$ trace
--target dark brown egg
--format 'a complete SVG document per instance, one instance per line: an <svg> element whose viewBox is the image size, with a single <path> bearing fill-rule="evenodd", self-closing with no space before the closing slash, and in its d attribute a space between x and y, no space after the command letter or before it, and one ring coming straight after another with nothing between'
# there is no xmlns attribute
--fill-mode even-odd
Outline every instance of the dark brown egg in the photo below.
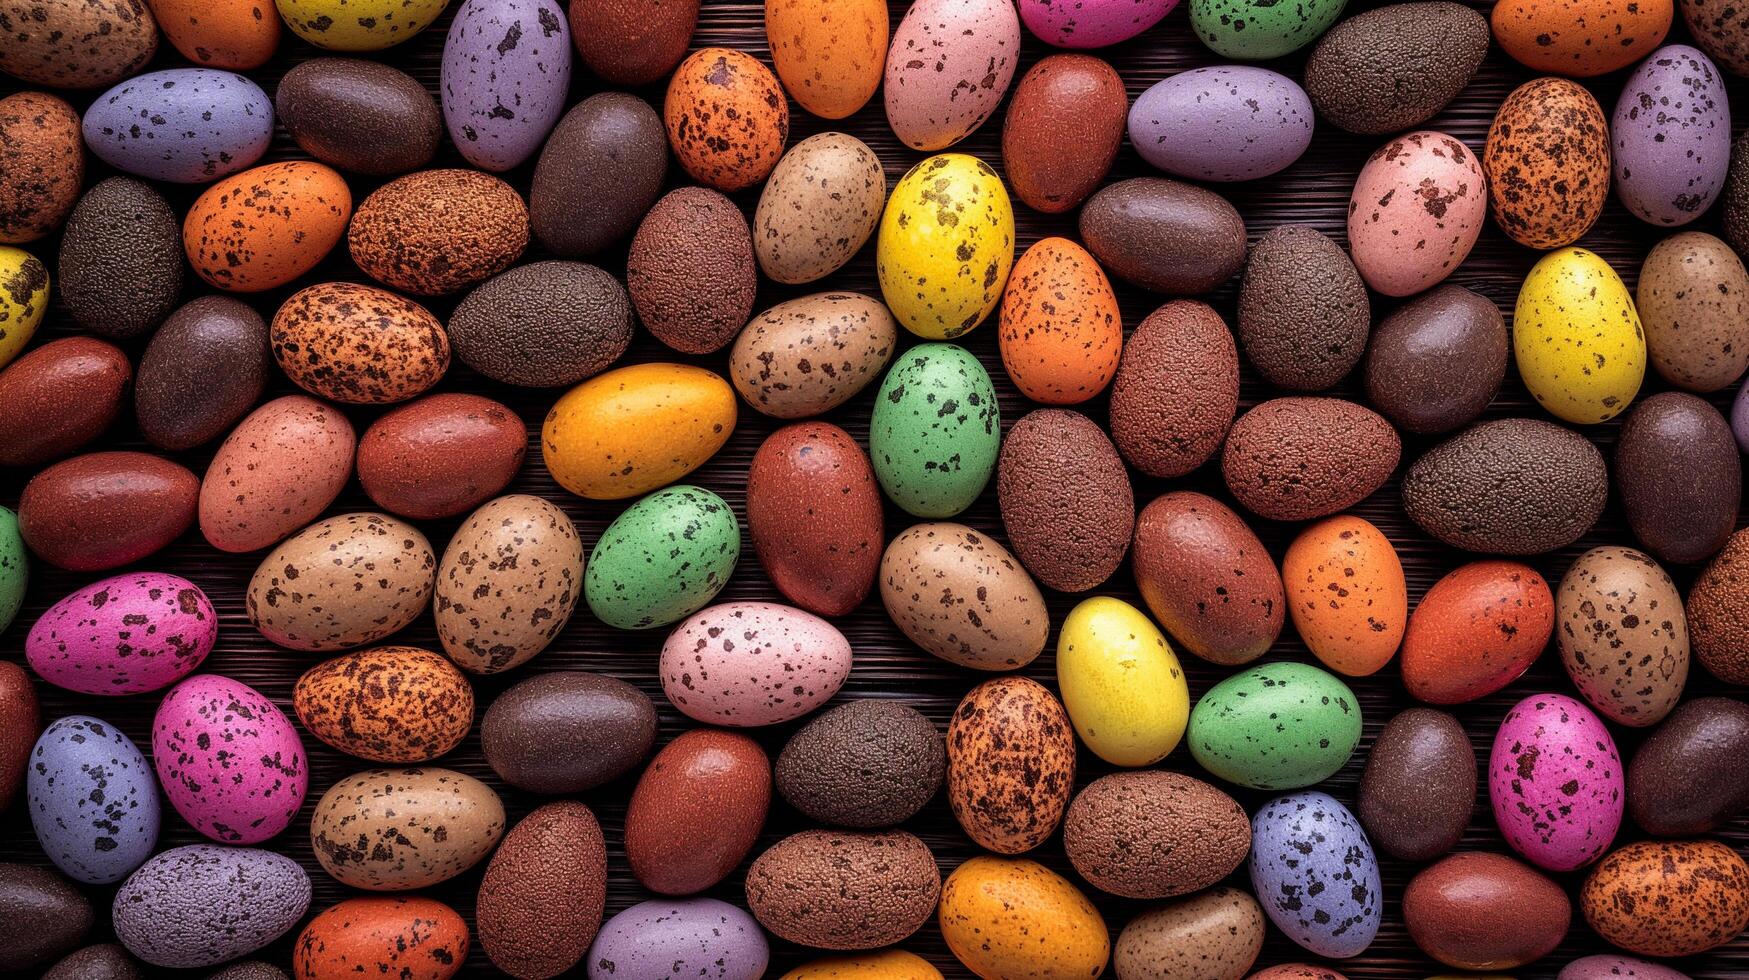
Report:
<svg viewBox="0 0 1749 980"><path fill-rule="evenodd" d="M0 908L9 912L0 922L0 971L21 971L47 964L78 946L92 927L94 918L91 902L79 891L52 871L39 867L13 863L0 863Z"/></svg>
<svg viewBox="0 0 1749 980"><path fill-rule="evenodd" d="M1064 592L1080 592L1100 586L1119 568L1126 553L1135 521L1135 504L1125 466L1104 431L1084 415L1066 409L1038 409L1017 421L1003 439L998 465L998 500L1005 531L1022 562L1044 585Z"/></svg>
<svg viewBox="0 0 1749 980"><path fill-rule="evenodd" d="M747 871L745 888L748 907L764 927L786 941L828 950L865 950L890 945L911 936L934 914L941 887L940 873L930 849L918 837L905 832L865 833L807 830L782 839L758 857Z"/></svg>
<svg viewBox="0 0 1749 980"><path fill-rule="evenodd" d="M1239 394L1239 362L1232 332L1214 309L1196 300L1171 301L1150 314L1134 331L1124 346L1111 394L1110 425L1115 444L1127 462L1153 477L1177 477L1196 469L1216 453L1232 425Z"/></svg>
<svg viewBox="0 0 1749 980"><path fill-rule="evenodd" d="M165 198L148 183L126 177L110 177L85 192L68 218L61 242L56 287L74 320L85 329L109 339L127 339L142 336L161 324L178 304L184 279L184 250L180 224Z"/></svg>
<svg viewBox="0 0 1749 980"><path fill-rule="evenodd" d="M776 765L776 785L783 798L806 816L823 823L858 828L894 826L911 818L935 796L945 776L946 759L943 739L933 722L912 707L890 700L865 699L842 704L815 717L794 734L783 748Z"/></svg>
<svg viewBox="0 0 1749 980"><path fill-rule="evenodd" d="M1445 712L1427 708L1409 708L1393 717L1373 745L1362 776L1357 813L1371 840L1390 855L1409 861L1426 861L1449 852L1458 843L1472 816L1477 786L1477 760L1472 746L1459 721Z"/></svg>
<svg viewBox="0 0 1749 980"><path fill-rule="evenodd" d="M1226 198L1196 185L1160 178L1135 178L1106 186L1088 200L1079 217L1080 233L1087 247L1107 270L1136 286L1171 295L1194 295L1209 292L1240 271L1246 258L1246 231L1243 219Z"/></svg>
<svg viewBox="0 0 1749 980"><path fill-rule="evenodd" d="M379 62L357 58L314 58L297 63L278 83L274 105L276 116L304 152L338 169L371 176L395 176L427 165L435 154L444 128L436 101L411 75Z"/></svg>
<svg viewBox="0 0 1749 980"><path fill-rule="evenodd" d="M89 337L75 336L52 341L29 351L0 374L0 465L25 467L36 466L80 449L105 432L118 416L133 372L125 354L113 345Z"/></svg>
<svg viewBox="0 0 1749 980"><path fill-rule="evenodd" d="M1499 390L1506 373L1510 343L1503 316L1492 300L1457 285L1442 285L1416 297L1393 312L1375 329L1365 357L1364 380L1368 399L1385 416L1401 429L1420 434L1443 433L1467 424L1479 416Z"/></svg>
<svg viewBox="0 0 1749 980"><path fill-rule="evenodd" d="M766 439L754 456L746 477L746 520L754 550L773 585L792 603L823 616L842 616L861 604L874 584L882 556L883 526L882 503L870 462L858 443L847 433L830 423L808 422L782 428Z"/></svg>
<svg viewBox="0 0 1749 980"><path fill-rule="evenodd" d="M271 363L267 324L252 307L226 296L205 296L181 306L156 332L142 357L134 392L135 416L143 435L157 447L176 452L203 445L226 433L252 408L263 393Z"/></svg>
<svg viewBox="0 0 1749 980"><path fill-rule="evenodd" d="M668 167L668 145L661 118L644 100L622 92L603 92L589 97L572 108L557 124L541 153L532 178L529 205L533 234L552 252L569 258L596 254L631 233L659 195ZM573 19L586 7L602 5L585 0L570 4Z"/></svg>
<svg viewBox="0 0 1749 980"><path fill-rule="evenodd" d="M1485 17L1467 6L1450 2L1391 3L1344 20L1322 36L1307 61L1304 78L1306 92L1321 116L1342 129L1359 134L1384 134L1411 129L1435 116L1461 93L1485 60L1491 35Z"/></svg>
<svg viewBox="0 0 1749 980"><path fill-rule="evenodd" d="M761 746L747 736L718 729L694 729L679 736L659 751L640 779L626 811L625 852L632 872L645 887L662 894L683 895L707 889L727 876L752 848L764 823L771 795L771 765Z"/></svg>
<svg viewBox="0 0 1749 980"><path fill-rule="evenodd" d="M1749 805L1749 705L1728 697L1701 697L1683 703L1647 738L1633 757L1627 772L1628 809L1636 823L1655 836L1695 836L1713 831Z"/></svg>
<svg viewBox="0 0 1749 980"><path fill-rule="evenodd" d="M1223 451L1222 470L1228 489L1239 502L1258 516L1273 520L1306 520L1339 512L1363 500L1381 487L1399 462L1401 445L1395 430L1382 417L1359 405L1337 398L1290 397L1271 400L1256 406L1234 423Z"/></svg>
<svg viewBox="0 0 1749 980"><path fill-rule="evenodd" d="M1283 628L1286 605L1283 582L1274 561L1244 519L1217 499L1195 492L1181 491L1163 495L1146 506L1137 519L1132 561L1138 588L1152 613L1172 637L1192 653L1213 663L1230 666L1248 662L1265 654Z"/></svg>
<svg viewBox="0 0 1749 980"><path fill-rule="evenodd" d="M1322 391L1335 385L1353 369L1365 351L1370 327L1370 306L1365 283L1345 251L1322 233L1307 225L1282 225L1264 234L1251 249L1241 286L1237 322L1239 336L1246 356L1270 384L1298 391Z"/></svg>
<svg viewBox="0 0 1749 980"><path fill-rule="evenodd" d="M85 160L79 116L65 101L45 93L21 92L0 99L0 243L23 243L33 241L61 227L77 200L84 176Z"/></svg>
<svg viewBox="0 0 1749 980"><path fill-rule="evenodd" d="M1094 192L1109 171L1124 137L1128 106L1122 79L1106 61L1085 54L1053 54L1038 61L1020 80L1010 100L1002 130L1002 156L1009 187L1028 207L1051 215L1072 210Z"/></svg>
<svg viewBox="0 0 1749 980"><path fill-rule="evenodd" d="M1086 880L1106 892L1134 899L1158 899L1186 894L1209 887L1233 872L1245 859L1251 844L1250 820L1236 801L1210 784L1178 773L1153 770L1114 773L1093 781L1074 798L1064 822L1064 847L1071 863Z"/></svg>
<svg viewBox="0 0 1749 980"><path fill-rule="evenodd" d="M634 687L613 677L578 671L559 671L529 676L498 696L484 714L480 730L481 747L488 764L505 782L520 789L550 795L581 793L622 777L643 763L652 750L657 728L656 712L650 698Z"/></svg>
<svg viewBox="0 0 1749 980"><path fill-rule="evenodd" d="M642 85L664 77L679 61L689 45L699 9L699 0L576 0L568 6L572 39L588 69L610 84L625 86Z"/></svg>
<svg viewBox="0 0 1749 980"><path fill-rule="evenodd" d="M444 295L472 286L509 267L525 251L529 236L529 215L520 193L499 178L473 170L447 169L416 172L390 182L369 195L355 210L347 235L350 254L360 270L392 288L417 295Z"/></svg>
<svg viewBox="0 0 1749 980"><path fill-rule="evenodd" d="M514 267L473 289L455 309L446 326L457 358L478 372L502 383L530 387L551 387L575 384L606 370L627 351L634 331L632 306L624 285L599 267L578 262L546 261Z"/></svg>
<svg viewBox="0 0 1749 980"><path fill-rule="evenodd" d="M1638 401L1629 412L1617 438L1612 470L1629 526L1648 550L1663 561L1680 564L1703 561L1722 548L1736 526L1742 481L1740 453L1728 422L1718 410L1697 396L1683 392L1662 392Z"/></svg>
<svg viewBox="0 0 1749 980"><path fill-rule="evenodd" d="M1560 885L1529 866L1507 856L1492 853L1470 852L1455 854L1424 869L1410 881L1403 898L1403 916L1411 937L1422 950L1438 961L1461 970L1484 972L1516 969L1551 953L1565 936L1572 914L1571 904Z"/></svg>
<svg viewBox="0 0 1749 980"><path fill-rule="evenodd" d="M700 187L683 187L666 194L645 216L633 240L627 262L627 286L641 322L663 343L682 353L706 354L726 346L747 323L757 291L757 275L750 230L740 210L722 194Z"/></svg>
<svg viewBox="0 0 1749 980"><path fill-rule="evenodd" d="M593 813L581 802L561 801L537 808L510 830L489 862L479 888L475 917L481 947L495 966L516 977L553 977L568 971L582 959L600 926L605 906L607 859L602 831Z"/></svg>
<svg viewBox="0 0 1749 980"><path fill-rule="evenodd" d="M97 571L122 566L156 553L194 525L200 480L187 468L163 458L136 452L98 452L75 457L41 470L25 487L18 506L20 532L33 553L52 564L74 571Z"/></svg>
<svg viewBox="0 0 1749 980"><path fill-rule="evenodd" d="M412 519L435 519L462 514L502 491L516 475L528 448L527 426L509 407L478 395L449 392L429 396L389 411L370 426L358 443L357 475L367 495L382 509Z"/></svg>

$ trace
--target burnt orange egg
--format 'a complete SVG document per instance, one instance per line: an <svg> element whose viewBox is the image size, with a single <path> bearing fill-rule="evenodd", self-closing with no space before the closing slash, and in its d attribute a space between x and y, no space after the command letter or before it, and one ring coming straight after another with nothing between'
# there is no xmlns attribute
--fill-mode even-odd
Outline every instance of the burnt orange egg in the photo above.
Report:
<svg viewBox="0 0 1749 980"><path fill-rule="evenodd" d="M185 251L196 273L211 285L231 292L257 292L288 284L318 265L345 233L353 205L348 187L339 173L320 163L297 161L260 166L225 179L211 186L197 199L185 219L183 233Z"/></svg>
<svg viewBox="0 0 1749 980"><path fill-rule="evenodd" d="M1047 404L1063 405L1084 402L1105 389L1117 371L1123 340L1121 316L1110 281L1091 255L1079 245L1064 238L1046 238L1033 245L1014 265L1004 291L1000 316L999 348L1006 371L1027 398Z"/></svg>
<svg viewBox="0 0 1749 980"><path fill-rule="evenodd" d="M1463 565L1440 579L1423 597L1411 617L1403 643L1400 664L1404 684L1413 697L1432 704L1456 704L1470 701L1500 690L1521 676L1534 662L1550 640L1554 624L1554 601L1547 582L1533 569L1516 561L1486 560Z"/></svg>
<svg viewBox="0 0 1749 980"><path fill-rule="evenodd" d="M241 71L259 67L273 56L280 38L281 19L274 3L265 0L147 0L164 34L181 55L197 65Z"/></svg>
<svg viewBox="0 0 1749 980"><path fill-rule="evenodd" d="M299 936L293 950L293 975L300 980L333 980L345 977L391 977L397 980L448 980L460 973L469 950L469 932L465 921L457 912L439 901L418 897L357 897L342 901L315 916Z"/></svg>
<svg viewBox="0 0 1749 980"><path fill-rule="evenodd" d="M53 95L27 91L0 98L0 243L20 245L43 237L63 225L78 199L86 165L79 116L68 103Z"/></svg>
<svg viewBox="0 0 1749 980"><path fill-rule="evenodd" d="M1358 517L1340 514L1309 526L1293 541L1284 557L1282 573L1291 619L1309 649L1330 669L1349 676L1368 676L1384 666L1397 651L1408 617L1406 583L1400 560L1392 544L1377 527Z"/></svg>
<svg viewBox="0 0 1749 980"><path fill-rule="evenodd" d="M1583 87L1565 78L1544 77L1531 80L1510 93L1498 109L1487 137L1482 162L1495 221L1516 242L1537 249L1554 249L1579 240L1601 216L1611 184L1609 123L1595 97Z"/></svg>
<svg viewBox="0 0 1749 980"><path fill-rule="evenodd" d="M1728 845L1712 840L1638 841L1613 852L1598 863L1579 891L1579 906L1588 925L1610 944L1643 957L1678 957L1698 954L1731 942L1749 926L1749 864Z"/></svg>
<svg viewBox="0 0 1749 980"><path fill-rule="evenodd" d="M782 155L789 128L788 102L775 74L761 62L745 53L725 48L703 48L680 64L668 85L663 113L669 141L681 165L695 180L729 193L755 185L769 175Z"/></svg>
<svg viewBox="0 0 1749 980"><path fill-rule="evenodd" d="M1502 49L1512 58L1535 71L1577 77L1595 76L1618 70L1643 59L1661 44L1672 24L1674 10L1672 0L1499 0L1491 12L1491 28Z"/></svg>

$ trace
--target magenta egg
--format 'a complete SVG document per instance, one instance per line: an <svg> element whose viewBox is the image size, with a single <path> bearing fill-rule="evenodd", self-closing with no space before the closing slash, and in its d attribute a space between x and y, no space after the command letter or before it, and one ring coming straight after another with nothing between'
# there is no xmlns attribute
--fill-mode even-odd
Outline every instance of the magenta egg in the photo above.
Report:
<svg viewBox="0 0 1749 980"><path fill-rule="evenodd" d="M117 696L160 690L193 672L205 659L216 642L218 620L209 598L193 583L175 575L145 572L119 575L90 584L55 603L36 621L25 641L25 655L36 673L51 684L83 694Z"/></svg>
<svg viewBox="0 0 1749 980"><path fill-rule="evenodd" d="M298 812L308 787L307 757L299 735L286 715L269 699L248 686L226 677L206 673L185 680L165 696L154 717L152 755L158 777L172 806L203 835L226 844L257 844L274 836L289 825Z"/></svg>
<svg viewBox="0 0 1749 980"><path fill-rule="evenodd" d="M1598 858L1611 844L1620 825L1625 801L1623 768L1611 736L1602 721L1588 707L1565 695L1545 693L1523 698L1504 718L1495 737L1489 763L1489 794L1495 818L1507 842L1534 864L1561 873L1583 867Z"/></svg>

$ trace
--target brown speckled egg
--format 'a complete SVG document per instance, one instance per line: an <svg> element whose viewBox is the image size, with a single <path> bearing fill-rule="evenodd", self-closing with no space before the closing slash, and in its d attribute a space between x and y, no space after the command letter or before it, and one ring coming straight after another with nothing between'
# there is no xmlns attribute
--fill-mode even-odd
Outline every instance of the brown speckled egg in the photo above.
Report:
<svg viewBox="0 0 1749 980"><path fill-rule="evenodd" d="M1589 926L1611 944L1640 955L1663 957L1694 955L1734 940L1749 924L1749 866L1732 848L1713 840L1645 841L1628 845L1606 856L1588 876L1579 893L1579 906Z"/></svg>
<svg viewBox="0 0 1749 980"><path fill-rule="evenodd" d="M1106 892L1133 899L1156 899L1188 894L1219 882L1243 863L1251 845L1251 827L1245 811L1228 794L1200 780L1174 772L1149 770L1111 773L1092 782L1075 797L1064 820L1064 847L1070 861L1085 880Z"/></svg>
<svg viewBox="0 0 1749 980"><path fill-rule="evenodd" d="M189 469L167 459L141 452L95 452L67 459L40 471L25 485L17 509L19 532L33 554L49 563L73 571L99 571L138 561L164 548L194 525L199 481Z"/></svg>
<svg viewBox="0 0 1749 980"><path fill-rule="evenodd" d="M356 404L386 404L410 399L437 384L447 369L451 352L442 324L425 307L397 295L370 286L339 282L311 286L291 296L277 311L269 329L275 358L291 380L311 393L340 402Z"/></svg>
<svg viewBox="0 0 1749 980"><path fill-rule="evenodd" d="M1050 625L1043 596L1019 561L990 536L963 525L946 522L918 524L897 535L888 545L880 564L881 597L889 619L912 641L938 657L961 666L984 670L1009 670L1027 665L1042 652Z"/></svg>
<svg viewBox="0 0 1749 980"><path fill-rule="evenodd" d="M1001 305L999 343L1004 368L1025 396L1045 404L1062 405L1082 403L1104 390L1118 371L1123 345L1122 319L1110 281L1087 250L1067 239L1054 237L1041 240L1029 248L1014 265L1006 285Z"/></svg>
<svg viewBox="0 0 1749 980"><path fill-rule="evenodd" d="M305 728L328 745L359 758L377 762L416 763L430 761L456 748L472 725L475 698L467 680L451 661L441 655L415 647L385 646L340 656L312 667L298 679L293 695L294 710Z"/></svg>
<svg viewBox="0 0 1749 980"><path fill-rule="evenodd" d="M469 948L467 921L447 905L429 898L358 896L343 901L317 914L298 936L293 948L293 975L301 980L328 980L335 977L375 975L403 980L448 980L460 973Z"/></svg>
<svg viewBox="0 0 1749 980"><path fill-rule="evenodd" d="M84 336L68 336L35 347L0 374L0 466L34 467L78 450L103 434L117 419L133 374L125 352L107 342Z"/></svg>
<svg viewBox="0 0 1749 980"><path fill-rule="evenodd" d="M729 356L730 377L740 395L756 410L781 420L820 414L842 405L876 379L892 357L897 337L896 321L882 302L859 293L829 292L806 296L777 305L754 317L739 333Z"/></svg>
<svg viewBox="0 0 1749 980"><path fill-rule="evenodd" d="M1135 502L1126 469L1114 446L1095 422L1080 413L1063 409L1038 409L1018 420L1003 440L998 465L997 484L1000 513L1010 541L1025 566L1046 586L1063 592L1082 592L1105 583L1123 562L1134 526Z"/></svg>
<svg viewBox="0 0 1749 980"><path fill-rule="evenodd" d="M599 823L586 805L573 801L561 801L537 808L514 827L488 865L478 892L476 919L480 944L491 961L513 977L554 977L570 969L584 956L598 931L604 910L607 873L606 849Z"/></svg>
<svg viewBox="0 0 1749 980"><path fill-rule="evenodd" d="M511 408L479 395L449 392L432 395L389 411L372 424L359 441L357 465L359 479L367 495L381 508L404 517L423 520L451 517L466 512L502 491L515 476L529 446L527 427Z"/></svg>
<svg viewBox="0 0 1749 980"><path fill-rule="evenodd" d="M248 415L219 447L202 480L199 515L201 531L211 546L226 552L246 552L268 547L286 538L319 516L337 497L350 478L356 441L350 422L335 407L303 395L288 395L268 402Z"/></svg>
<svg viewBox="0 0 1749 980"><path fill-rule="evenodd" d="M1123 140L1129 107L1122 79L1106 61L1082 53L1051 54L1037 62L1019 81L1006 112L1001 141L1003 162L1009 184L1016 196L1033 209L1052 215L1072 210L1094 192L1109 171Z"/></svg>
<svg viewBox="0 0 1749 980"><path fill-rule="evenodd" d="M468 517L450 540L439 565L433 609L437 633L446 653L465 669L477 673L495 673L518 666L544 649L567 623L580 596L584 557L581 540L570 518L552 502L530 495L508 495L486 503Z"/></svg>
<svg viewBox="0 0 1749 980"><path fill-rule="evenodd" d="M1239 396L1239 360L1233 335L1218 313L1204 302L1177 299L1157 309L1136 328L1125 345L1111 391L1110 424L1114 442L1127 463L1151 477L1179 477L1199 467L1217 453L1233 424Z"/></svg>
<svg viewBox="0 0 1749 980"><path fill-rule="evenodd" d="M483 860L504 833L505 813L498 795L486 784L470 776L442 768L368 769L337 781L319 800L310 819L311 845L319 865L343 885L368 891L402 891L428 887L455 877Z"/></svg>
<svg viewBox="0 0 1749 980"><path fill-rule="evenodd" d="M683 353L709 354L727 345L746 324L757 292L757 271L748 224L739 209L723 195L705 188L681 187L665 195L645 216L633 238L627 262L626 280L632 303L645 326L663 343Z"/></svg>
<svg viewBox="0 0 1749 980"><path fill-rule="evenodd" d="M152 59L158 44L156 21L144 0L8 0L0 5L0 25L5 25L0 40L0 70L31 84L57 88L92 88L111 85L139 72Z"/></svg>
<svg viewBox="0 0 1749 980"><path fill-rule="evenodd" d="M23 243L36 240L62 226L77 201L84 174L85 154L78 114L64 101L47 93L21 92L0 99L0 243Z"/></svg>
<svg viewBox="0 0 1749 980"><path fill-rule="evenodd" d="M1741 325L1749 321L1749 271L1725 241L1704 232L1682 232L1658 242L1647 255L1641 269L1634 302L1642 323L1651 364L1671 384L1693 392L1712 392L1734 384L1749 366L1749 346L1740 338Z"/></svg>
<svg viewBox="0 0 1749 980"><path fill-rule="evenodd" d="M864 142L844 133L819 133L800 142L782 157L763 189L754 218L754 248L759 263L766 276L780 283L799 284L823 278L852 259L873 233L882 216L887 186L880 159Z"/></svg>
<svg viewBox="0 0 1749 980"><path fill-rule="evenodd" d="M281 33L281 19L275 5L267 0L234 0L214 4L206 0L151 0L151 7L165 36L182 56L197 65L239 71L258 68L274 55Z"/></svg>
<svg viewBox="0 0 1749 980"><path fill-rule="evenodd" d="M755 454L746 476L746 517L749 534L760 563L779 592L796 605L823 616L844 616L862 603L873 586L882 556L883 520L881 496L869 460L855 439L839 427L819 421L787 426L768 437Z"/></svg>
<svg viewBox="0 0 1749 980"><path fill-rule="evenodd" d="M1127 923L1113 947L1114 968L1119 978L1184 978L1190 980L1241 980L1258 958L1267 929L1263 911L1250 894L1233 887L1218 887L1200 894L1146 910Z"/></svg>
<svg viewBox="0 0 1749 980"><path fill-rule="evenodd" d="M722 191L736 191L755 185L772 172L783 152L789 129L788 103L777 78L764 64L744 52L711 46L694 52L677 68L668 85L664 106L664 117L669 140L682 167L696 180Z"/></svg>
<svg viewBox="0 0 1749 980"><path fill-rule="evenodd" d="M771 763L758 743L743 734L708 728L686 731L661 749L640 778L628 805L625 820L625 858L640 884L660 894L685 895L709 888L730 874L752 848L764 824L771 797Z"/></svg>
<svg viewBox="0 0 1749 980"><path fill-rule="evenodd" d="M1681 0L1680 7L1683 19L1699 46L1724 69L1736 75L1749 74L1749 19L1744 16L1743 8L1730 0Z"/></svg>
<svg viewBox="0 0 1749 980"><path fill-rule="evenodd" d="M502 179L473 170L444 169L410 173L375 190L359 205L347 235L350 254L362 272L393 288L418 295L446 295L474 285L508 268L521 256L529 241L529 212L520 194Z"/></svg>
<svg viewBox="0 0 1749 980"><path fill-rule="evenodd" d="M1068 715L1056 697L1044 686L1025 677L1009 676L990 680L969 691L953 713L948 730L948 798L956 819L976 844L1000 854L1018 854L1039 846L1055 831L1069 805L1075 770L1076 741Z"/></svg>
<svg viewBox="0 0 1749 980"><path fill-rule="evenodd" d="M1251 974L1247 980L1347 980L1346 975L1325 967L1296 963L1269 967Z"/></svg>
<svg viewBox="0 0 1749 980"><path fill-rule="evenodd" d="M234 292L256 292L285 285L314 268L342 238L351 214L352 198L342 175L322 164L302 160L265 165L231 176L211 186L195 201L183 223L183 243L191 265L200 277L215 287Z"/></svg>
<svg viewBox="0 0 1749 980"><path fill-rule="evenodd" d="M1535 79L1515 89L1499 107L1489 131L1482 160L1495 220L1516 242L1533 248L1552 249L1577 241L1600 218L1611 182L1608 120L1591 93L1570 80L1549 77Z"/></svg>
<svg viewBox="0 0 1749 980"><path fill-rule="evenodd" d="M1146 506L1137 519L1132 561L1138 587L1152 614L1180 645L1207 661L1228 666L1245 663L1264 655L1284 626L1286 603L1283 583L1276 565L1256 535L1238 514L1216 499L1189 490L1165 494Z"/></svg>
<svg viewBox="0 0 1749 980"><path fill-rule="evenodd" d="M1601 75L1621 69L1651 54L1663 41L1672 23L1674 10L1672 0L1502 0L1493 7L1490 17L1493 34L1502 49L1512 58L1536 72L1581 77Z"/></svg>
<svg viewBox="0 0 1749 980"><path fill-rule="evenodd" d="M1629 727L1646 727L1661 721L1678 705L1691 667L1688 624L1680 593L1669 575L1648 554L1626 547L1606 546L1592 549L1573 562L1560 581L1556 595L1557 643L1564 666L1585 699L1606 718Z"/></svg>
<svg viewBox="0 0 1749 980"><path fill-rule="evenodd" d="M287 648L313 652L334 651L371 643L397 632L423 613L433 590L436 560L427 539L415 527L381 514L361 513L332 517L311 525L268 554L249 581L246 606L250 622L270 641Z"/></svg>
<svg viewBox="0 0 1749 980"><path fill-rule="evenodd" d="M808 830L784 838L760 855L748 869L745 886L748 907L764 927L782 939L816 948L836 950L872 949L902 941L918 930L935 910L942 879L931 850L919 838L907 832L861 833L844 831Z"/></svg>
<svg viewBox="0 0 1749 980"><path fill-rule="evenodd" d="M1293 397L1270 400L1251 409L1233 425L1223 452L1222 471L1232 496L1254 513L1269 520L1307 520L1341 511L1365 499L1382 486L1400 460L1401 443L1394 429L1381 416L1357 404L1334 398Z"/></svg>

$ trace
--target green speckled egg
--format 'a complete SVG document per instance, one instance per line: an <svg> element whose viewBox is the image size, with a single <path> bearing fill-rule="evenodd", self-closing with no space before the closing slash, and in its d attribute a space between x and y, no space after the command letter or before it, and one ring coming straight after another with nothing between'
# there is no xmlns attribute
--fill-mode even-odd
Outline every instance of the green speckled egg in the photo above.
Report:
<svg viewBox="0 0 1749 980"><path fill-rule="evenodd" d="M585 576L585 600L595 616L608 625L623 629L644 629L671 625L708 604L726 584L736 565L740 550L740 529L732 509L720 496L695 486L674 486L646 496L624 511L604 532L588 561Z"/></svg>
<svg viewBox="0 0 1749 980"><path fill-rule="evenodd" d="M1203 43L1218 54L1238 60L1262 60L1280 57L1310 44L1333 25L1344 9L1347 0L1190 0L1190 16L1193 29Z"/></svg>
<svg viewBox="0 0 1749 980"><path fill-rule="evenodd" d="M916 346L899 355L883 382L871 417L869 443L875 473L886 496L908 513L925 518L946 518L964 511L986 486L996 463L1001 439L999 409L990 377L979 361L966 349L952 344L929 343Z"/></svg>
<svg viewBox="0 0 1749 980"><path fill-rule="evenodd" d="M28 564L25 545L19 532L17 518L12 510L0 506L0 632L4 631L14 619L22 603L28 580Z"/></svg>
<svg viewBox="0 0 1749 980"><path fill-rule="evenodd" d="M1193 708L1189 723L1189 741L1193 757L1204 769L1226 781L1251 788L1277 790L1312 786L1340 770L1355 750L1362 732L1361 708L1351 689L1334 675L1311 665L1293 662L1276 662L1253 667L1230 677L1210 689Z"/></svg>

